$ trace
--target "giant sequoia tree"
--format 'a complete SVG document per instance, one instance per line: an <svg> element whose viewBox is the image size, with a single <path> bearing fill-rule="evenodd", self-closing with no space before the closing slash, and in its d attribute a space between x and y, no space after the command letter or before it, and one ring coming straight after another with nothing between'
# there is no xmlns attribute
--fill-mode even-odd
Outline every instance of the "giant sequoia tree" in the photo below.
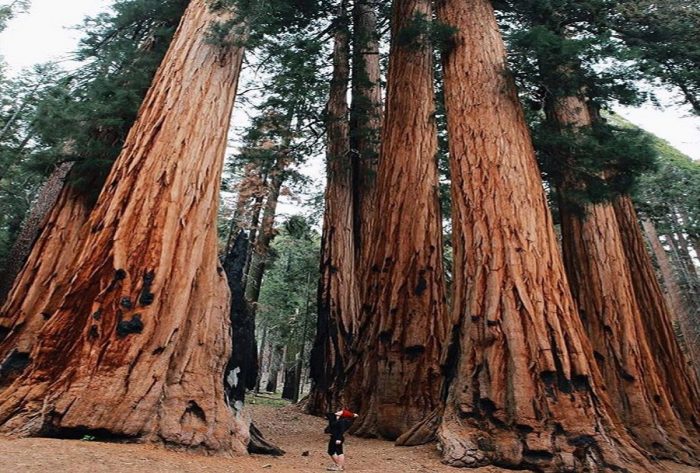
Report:
<svg viewBox="0 0 700 473"><path fill-rule="evenodd" d="M519 468L530 468L546 471L602 471L646 463L612 412L569 290L529 134L513 83L509 80L504 47L490 2L483 0L465 1L447 0L440 3L438 18L459 30L444 56L445 96L449 135L453 200L453 243L455 251L453 318L459 325L455 350L451 350L455 365L439 435L445 461L456 466L476 466L490 463Z"/></svg>
<svg viewBox="0 0 700 473"><path fill-rule="evenodd" d="M369 253L370 265L363 274L363 303L346 392L347 398L362 414L353 427L357 433L395 439L432 413L439 406L442 383L440 359L449 325L446 319L440 212L437 189L437 138L434 114L433 72L432 49L427 28L431 15L431 2L424 0L394 0L392 9L392 34L387 91L386 113L382 132L381 155L377 177L377 206Z"/></svg>
<svg viewBox="0 0 700 473"><path fill-rule="evenodd" d="M60 277L70 278L63 300L46 325L22 375L0 394L0 423L2 431L32 435L95 432L214 451L243 452L248 430L234 416L224 397L224 368L231 349L227 308L228 291L223 273L217 268L216 217L219 183L227 132L243 53L241 48L222 40L215 46L207 33L212 23L227 14L225 10L212 12L204 0L192 0L105 187L88 222L85 244L70 273Z"/></svg>
<svg viewBox="0 0 700 473"><path fill-rule="evenodd" d="M659 456L690 461L698 451L692 440L695 428L692 419L697 413L687 410L688 403L677 404L665 380L661 373L676 370L687 382L674 390L687 392L680 397L687 399L696 388L692 378L687 378L682 356L673 362L674 368L665 368L653 355L660 347L670 344L665 353L681 354L674 338L662 335L670 329L668 310L647 314L641 309L654 303L645 286L657 283L652 271L637 265L632 272L632 258L639 249L646 255L645 247L634 244L635 250L625 250L633 242L624 240L611 200L615 194L627 190L635 175L647 167L652 158L645 142L628 129L617 129L603 122L598 107L617 91L611 86L614 72L596 73L593 66L597 58L586 53L585 47L592 43L600 47L608 45L607 37L596 25L605 18L605 2L599 2L598 9L582 11L578 1L560 3L519 2L516 8L525 26L515 41L520 46L527 45L537 67L537 74L530 79L541 85L546 119L538 129L539 149L549 179L557 191L565 267L581 317L593 346L597 364L603 375L613 403L623 422L640 445ZM625 230L643 239L633 211ZM688 419L689 432L681 421L684 417ZM644 321L652 314L654 323ZM664 341L655 344L656 337ZM674 360L670 355L664 362Z"/></svg>
<svg viewBox="0 0 700 473"><path fill-rule="evenodd" d="M348 114L347 92L350 70L348 17L347 2L341 1L334 37L333 74L328 105L327 132L327 181L322 243L321 270L318 293L318 312L317 333L312 354L311 373L314 384L309 402L309 412L324 413L336 409L348 360L353 333L356 329L359 306L353 226L353 164L351 159Z"/></svg>
<svg viewBox="0 0 700 473"><path fill-rule="evenodd" d="M22 97L22 103L37 102L29 108L24 141L36 141L27 157L22 156L22 166L32 169L63 162L46 185L47 191L39 195L30 214L25 220L25 229L29 230L33 222L40 234L18 236L12 257L2 277L1 298L3 289L12 290L0 312L0 339L4 339L0 349L0 359L8 376L4 376L4 384L25 364L40 329L60 302L68 280L61 276L70 269L86 237L83 226L102 186L104 178L122 146L160 61L163 57L187 2L180 0L157 2L150 0L129 0L118 5L114 14L86 20L87 28L78 53L80 58L91 60L73 74L82 80L67 78L55 71L56 83L47 82L45 76L31 89L36 98ZM6 163L9 168L15 167L14 163ZM44 217L39 216L41 212L49 213ZM45 69L46 74L54 69Z"/></svg>

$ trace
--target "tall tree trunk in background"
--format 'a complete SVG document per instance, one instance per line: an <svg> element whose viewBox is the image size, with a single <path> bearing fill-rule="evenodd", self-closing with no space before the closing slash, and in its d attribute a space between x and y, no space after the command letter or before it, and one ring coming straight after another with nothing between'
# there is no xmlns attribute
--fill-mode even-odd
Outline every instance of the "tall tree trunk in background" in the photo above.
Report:
<svg viewBox="0 0 700 473"><path fill-rule="evenodd" d="M260 387L262 376L266 369L265 364L265 354L267 350L267 337L269 329L266 323L263 327L263 331L258 354L258 361L259 365L255 382L254 390L256 394L260 392ZM269 366L269 360L268 363Z"/></svg>
<svg viewBox="0 0 700 473"><path fill-rule="evenodd" d="M379 36L377 20L376 0L356 0L353 7L352 98L352 106L350 112L350 143L353 171L353 198L355 252L358 263L356 269L360 278L363 265L359 262L368 256L366 250L370 247L372 231L371 225L376 204L376 178L379 160L382 111L381 76L379 45Z"/></svg>
<svg viewBox="0 0 700 473"><path fill-rule="evenodd" d="M371 241L371 267L364 271L361 322L353 348L353 359L348 370L347 399L360 415L351 429L359 435L395 439L429 416L440 404L443 380L440 361L449 327L447 316L442 257L442 230L438 195L437 144L433 82L432 44L424 32L406 42L406 30L413 29L419 17L431 19L431 2L427 0L395 0L393 4L391 44L386 113L382 134L381 155L377 178L377 212Z"/></svg>
<svg viewBox="0 0 700 473"><path fill-rule="evenodd" d="M682 318L686 312L686 308L681 296L681 292L676 280L671 262L667 253L662 244L653 222L647 218L641 221L644 233L657 262L661 276L663 280L663 285L666 289L665 294L673 320L678 320ZM616 205L617 212L620 205ZM618 218L619 221L623 220Z"/></svg>
<svg viewBox="0 0 700 473"><path fill-rule="evenodd" d="M59 307L69 281L68 276L72 273L73 263L80 251L89 231L85 227L90 209L89 204L69 185L65 184L44 225L39 237L33 245L26 263L17 277L5 303L0 310L0 389L8 385L26 366L30 361L30 354L44 325Z"/></svg>
<svg viewBox="0 0 700 473"><path fill-rule="evenodd" d="M245 232L240 231L224 260L223 265L231 294L230 315L230 320L232 328L232 344L235 348L232 353L227 366L225 383L229 400L236 405L236 410L241 411L245 398L246 389L254 389L258 373L258 359L255 336L255 324L249 307L244 297L243 278L244 267L249 243Z"/></svg>
<svg viewBox="0 0 700 473"><path fill-rule="evenodd" d="M485 0L444 0L439 2L438 19L458 30L444 58L445 96L450 147L453 205L454 289L453 312L455 344L448 351L448 378L451 382L439 434L444 460L450 465L473 467L489 464L540 471L610 471L620 466L651 469L618 422L608 402L568 286L529 133L513 81L508 76L506 53L491 3Z"/></svg>
<svg viewBox="0 0 700 473"><path fill-rule="evenodd" d="M664 297L647 250L634 206L630 197L624 196L615 200L614 206L622 238L623 247L630 267L634 289L652 354L657 363L662 383L670 397L671 403L679 418L684 422L688 436L681 437L680 441L694 450L696 457L700 458L700 390L696 374L688 364L687 359L682 352L673 330L671 313ZM656 396L653 400L658 403Z"/></svg>
<svg viewBox="0 0 700 473"><path fill-rule="evenodd" d="M278 383L279 371L283 362L284 352L284 345L275 344L272 349L270 360L268 378L265 390L268 392L276 392Z"/></svg>
<svg viewBox="0 0 700 473"><path fill-rule="evenodd" d="M259 234L255 240L250 239L253 247L245 285L245 296L250 306L254 322L261 289L262 281L266 268L271 243L275 235L274 225L280 192L285 179L285 172L289 162L285 155L281 155L277 159L274 167L269 176L269 187L263 211Z"/></svg>
<svg viewBox="0 0 700 473"><path fill-rule="evenodd" d="M8 294L11 289L16 278L32 253L33 246L46 224L47 220L60 196L64 186L64 182L72 166L72 163L64 163L56 168L39 191L36 199L23 223L20 231L9 253L5 270L0 276L0 305L5 302ZM83 222L75 222L79 225Z"/></svg>
<svg viewBox="0 0 700 473"><path fill-rule="evenodd" d="M690 277L690 280L693 281L693 288L696 289L698 285L698 280L699 276L697 268L690 253L690 245L685 235L683 227L678 222L674 222L675 228L676 228L675 237L677 244L676 246L682 261L686 268L687 273Z"/></svg>
<svg viewBox="0 0 700 473"><path fill-rule="evenodd" d="M309 413L322 414L337 409L344 380L343 375L347 365L350 345L356 327L359 304L353 234L353 177L349 135L347 93L349 78L349 36L347 10L347 2L342 0L334 37L333 74L328 105L327 142L327 179L318 296L318 316L316 337L311 355L311 366L312 388L307 405Z"/></svg>
<svg viewBox="0 0 700 473"><path fill-rule="evenodd" d="M205 0L192 0L106 184L86 226L89 230L84 247L67 277L71 278L61 305L45 325L25 372L0 395L0 432L24 435L64 435L94 432L223 453L245 452L248 439L247 425L237 418L224 400L224 370L231 351L227 282L218 265L216 222L221 171L227 142L227 135L243 53L241 46L213 46L206 36L212 22L229 16L211 12Z"/></svg>
<svg viewBox="0 0 700 473"><path fill-rule="evenodd" d="M691 462L694 455L699 455L698 445L688 444L687 439L694 436L686 430L679 415L673 408L674 401L670 386L664 384L664 376L655 359L654 346L650 338L654 336L645 323L640 303L663 303L663 295L659 292L660 301L641 300L632 278L643 277L633 272L625 250L629 242L624 241L612 202L585 205L584 210L575 209L567 200L567 194L577 192L581 185L574 176L565 176L562 182L557 183L564 261L572 291L579 308L581 318L594 348L595 359L606 383L607 390L619 416L634 438L641 446L658 457ZM592 126L598 118L582 96L551 97L546 107L548 119L556 129L584 130ZM655 283L656 278L650 265L651 274ZM671 339L665 341L676 342L671 331ZM567 156L561 155L562 162L568 160ZM646 256L646 249L642 243L642 251Z"/></svg>
<svg viewBox="0 0 700 473"><path fill-rule="evenodd" d="M294 340L296 333L296 329L290 338L290 342L288 343L285 351L284 368L284 383L282 391L282 398L293 402L298 388L298 380L296 370L297 360L299 352L299 346Z"/></svg>
<svg viewBox="0 0 700 473"><path fill-rule="evenodd" d="M657 261L663 281L663 285L666 289L665 294L673 325L678 325L683 341L683 345L694 368L696 379L700 378L700 327L693 323L692 312L694 307L683 298L683 293L678 283L676 272L669 255L662 244L654 223L648 219L642 219L642 225L643 231ZM616 213L620 205L616 203ZM623 222L622 218L618 216L618 221Z"/></svg>

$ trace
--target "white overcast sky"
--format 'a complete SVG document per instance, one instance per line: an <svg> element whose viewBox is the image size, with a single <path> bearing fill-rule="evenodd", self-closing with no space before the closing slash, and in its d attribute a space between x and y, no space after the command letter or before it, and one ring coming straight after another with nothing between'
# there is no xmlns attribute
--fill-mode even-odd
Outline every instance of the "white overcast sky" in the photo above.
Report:
<svg viewBox="0 0 700 473"><path fill-rule="evenodd" d="M29 13L14 19L6 30L0 35L0 53L8 64L10 73L17 73L26 67L51 60L67 59L76 46L81 33L70 28L79 24L86 15L93 15L105 10L112 4L112 0L32 0L32 6ZM668 106L662 111L650 105L639 108L618 108L619 113L634 123L667 140L676 147L696 160L700 160L700 118L692 116L686 108L674 106L674 100L672 94L661 92L660 97Z"/></svg>

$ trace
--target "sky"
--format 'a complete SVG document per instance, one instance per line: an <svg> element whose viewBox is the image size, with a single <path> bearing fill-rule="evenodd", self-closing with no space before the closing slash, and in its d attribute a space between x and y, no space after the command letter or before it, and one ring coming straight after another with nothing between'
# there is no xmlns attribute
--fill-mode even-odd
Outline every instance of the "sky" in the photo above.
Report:
<svg viewBox="0 0 700 473"><path fill-rule="evenodd" d="M69 60L71 51L76 48L81 33L70 28L81 23L85 15L94 15L109 8L113 0L33 0L30 12L14 19L0 36L0 55L4 57L10 74L15 74L27 67L51 60ZM615 111L632 122L668 141L681 151L697 160L700 160L700 117L692 116L688 107L677 107L678 99L672 93L662 90L657 93L665 107L663 110L648 104L640 108L616 107ZM71 63L67 61L64 66L70 67Z"/></svg>

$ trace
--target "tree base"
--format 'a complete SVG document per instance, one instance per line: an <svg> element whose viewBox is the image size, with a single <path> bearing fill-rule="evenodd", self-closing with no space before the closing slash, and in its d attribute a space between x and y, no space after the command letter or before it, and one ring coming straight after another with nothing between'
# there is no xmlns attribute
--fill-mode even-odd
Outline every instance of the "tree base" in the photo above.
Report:
<svg viewBox="0 0 700 473"><path fill-rule="evenodd" d="M638 472L644 471L648 473L665 471L662 467L652 464L633 445L623 445L600 434L586 435L578 435L566 432L557 427L540 432L525 428L515 429L493 426L488 427L471 425L471 420L448 419L442 423L438 431L439 446L445 464L456 467L475 468L490 465L517 470L526 469L541 472L571 473Z"/></svg>

